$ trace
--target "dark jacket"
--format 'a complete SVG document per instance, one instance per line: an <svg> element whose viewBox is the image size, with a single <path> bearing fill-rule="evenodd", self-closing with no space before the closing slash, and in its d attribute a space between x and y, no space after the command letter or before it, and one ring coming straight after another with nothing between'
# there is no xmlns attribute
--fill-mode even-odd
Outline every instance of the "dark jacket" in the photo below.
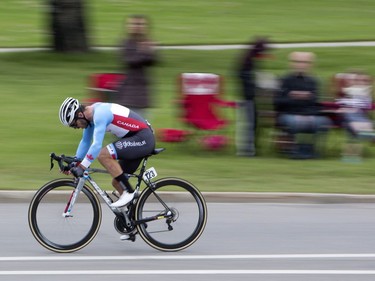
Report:
<svg viewBox="0 0 375 281"><path fill-rule="evenodd" d="M298 115L318 115L320 108L318 102L318 84L316 79L310 76L292 73L287 75L281 79L280 88L276 94L274 103L276 112L281 113L291 114ZM292 91L308 91L312 93L309 99L305 99L301 100L291 98L288 94Z"/></svg>
<svg viewBox="0 0 375 281"><path fill-rule="evenodd" d="M245 51L241 58L238 71L238 75L242 88L242 98L245 100L253 100L255 96L256 92L255 70L257 66L256 63L257 59L261 58L268 49L268 41L265 39L257 39L254 43L250 43L250 48Z"/></svg>
<svg viewBox="0 0 375 281"><path fill-rule="evenodd" d="M150 81L147 72L147 67L152 66L156 61L156 56L154 52L148 52L142 51L137 48L137 41L130 39L125 40L121 49L121 57L122 61L125 66L125 73L126 77L124 82L120 87L119 92L115 98L115 102L130 108L145 108L150 107L152 103L149 91L149 87Z"/></svg>

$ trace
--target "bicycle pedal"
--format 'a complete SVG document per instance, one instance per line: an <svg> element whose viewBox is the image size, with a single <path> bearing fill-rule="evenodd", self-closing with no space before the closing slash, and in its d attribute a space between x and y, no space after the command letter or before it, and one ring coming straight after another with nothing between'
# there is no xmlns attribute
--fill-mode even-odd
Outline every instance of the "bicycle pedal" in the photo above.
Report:
<svg viewBox="0 0 375 281"><path fill-rule="evenodd" d="M136 235L132 234L132 236L131 234L129 239L131 242L135 242L136 238Z"/></svg>
<svg viewBox="0 0 375 281"><path fill-rule="evenodd" d="M127 234L120 236L120 240L123 241L128 241L135 242L136 238L136 235L132 234L127 235Z"/></svg>

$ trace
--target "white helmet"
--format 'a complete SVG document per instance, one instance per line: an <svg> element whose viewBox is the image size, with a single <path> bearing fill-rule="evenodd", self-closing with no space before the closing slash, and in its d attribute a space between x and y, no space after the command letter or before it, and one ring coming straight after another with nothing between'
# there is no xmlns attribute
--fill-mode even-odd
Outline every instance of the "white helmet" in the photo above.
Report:
<svg viewBox="0 0 375 281"><path fill-rule="evenodd" d="M66 126L70 126L70 125L73 121L76 113L79 108L80 108L80 104L78 100L71 97L67 97L60 107L59 112L59 117L62 124Z"/></svg>

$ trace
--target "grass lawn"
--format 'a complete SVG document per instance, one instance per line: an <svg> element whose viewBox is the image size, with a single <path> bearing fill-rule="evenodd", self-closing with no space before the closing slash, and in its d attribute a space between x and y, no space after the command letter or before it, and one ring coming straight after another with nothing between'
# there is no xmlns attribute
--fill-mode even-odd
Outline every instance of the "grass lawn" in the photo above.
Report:
<svg viewBox="0 0 375 281"><path fill-rule="evenodd" d="M95 72L117 71L119 67L116 60L116 54L112 52L98 52L85 55L61 55L45 52L34 53L12 53L0 55L1 72L0 79L1 89L0 122L0 189L36 189L47 181L60 176L57 170L49 171L49 153L53 152L73 155L82 132L63 127L60 123L57 114L59 106L66 96L74 96L82 99L88 96L86 88L88 75ZM168 150L148 162L157 168L159 176L175 176L185 178L193 182L203 191L323 192L375 194L373 186L375 157L372 146L367 146L365 159L360 165L340 162L340 146L343 141L343 134L334 132L330 134L328 142L328 151L324 159L309 161L294 161L280 158L273 152L269 142L269 137L266 128L261 135L260 156L255 158L240 158L235 156L235 150L233 145L226 150L215 153L199 150L194 142L175 144L158 143L158 146L164 146ZM239 50L209 51L164 50L160 53L163 62L153 70L155 97L155 107L151 111L151 120L154 128L181 127L176 117L178 111L174 104L176 93L176 78L178 73L192 71L201 72L213 72L225 75L225 96L229 99L237 99L236 83L232 70ZM374 48L318 48L314 50L319 58L314 72L322 79L322 95L329 99L327 81L332 74L344 70L349 67L361 67L375 75L375 67L372 62ZM276 58L263 64L263 70L279 75L287 69L286 59L287 53L292 50L280 49L273 52ZM100 175L99 182L110 189L109 181ZM235 115L232 110L225 110L225 114L233 120ZM229 135L235 137L235 126L230 126Z"/></svg>
<svg viewBox="0 0 375 281"><path fill-rule="evenodd" d="M124 19L130 14L147 14L153 21L152 35L161 44L232 44L245 43L255 35L267 35L275 42L290 42L374 40L375 2L371 0L295 1L289 0L183 1L86 0L91 45L115 46L122 36ZM119 71L120 67L115 52L94 52L83 55L64 55L45 52L0 54L0 189L36 189L47 181L59 176L57 169L49 171L49 152L73 154L82 133L63 127L59 122L57 114L59 106L66 96L72 96L82 99L88 97L88 76L93 73ZM270 145L269 129L263 129L260 138L260 156L255 158L240 158L235 156L235 149L233 144L226 150L214 153L200 150L194 142L175 144L158 143L168 150L148 163L156 167L160 176L174 176L186 178L196 184L202 191L329 192L374 194L373 181L375 159L372 146L366 145L366 159L360 165L340 162L340 146L343 141L343 132L334 132L329 135L327 153L324 159L309 161L292 161L278 157ZM225 76L225 94L228 99L238 99L237 85L233 72L240 50L205 51L165 50L160 52L162 63L153 69L155 106L151 111L151 120L154 128L181 127L177 119L178 109L175 105L177 75L182 72L213 72ZM1 0L0 8L0 47L10 47L47 46L48 40L46 0ZM322 80L322 98L329 99L329 79L333 74L354 67L363 69L375 76L374 48L365 47L349 48L305 49L316 52L318 59L314 73ZM273 51L275 58L262 64L263 70L279 76L287 70L286 56L291 49L278 49ZM101 175L98 181L111 190L108 180ZM231 110L225 110L224 114L234 121L235 113ZM235 126L231 125L228 132L231 137L235 137Z"/></svg>
<svg viewBox="0 0 375 281"><path fill-rule="evenodd" d="M332 0L328 1L320 0L313 1L305 0L296 1L290 0L235 0L231 1L213 0L200 1L196 0L189 1L183 0L172 2L168 0L138 1L132 0L86 0L86 14L91 44L96 45L103 45L108 46L117 45L124 31L123 27L125 18L131 14L147 14L153 21L153 35L160 44L223 44L242 43L246 42L255 35L266 35L276 42L344 41L351 40L375 40L373 29L375 16L375 2L371 0ZM0 4L0 47L17 46L46 46L48 39L48 7L45 0L2 0Z"/></svg>

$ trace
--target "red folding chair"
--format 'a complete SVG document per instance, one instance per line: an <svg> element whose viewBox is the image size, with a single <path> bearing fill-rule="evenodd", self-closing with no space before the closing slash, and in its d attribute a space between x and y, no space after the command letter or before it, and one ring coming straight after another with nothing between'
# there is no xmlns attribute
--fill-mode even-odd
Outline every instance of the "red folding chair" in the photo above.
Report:
<svg viewBox="0 0 375 281"><path fill-rule="evenodd" d="M230 101L226 101L221 98L223 87L223 78L217 74L205 73L182 73L179 77L180 94L182 110L182 118L183 122L199 130L218 130L228 125L229 121L225 117L221 116L218 107L235 107L237 103Z"/></svg>
<svg viewBox="0 0 375 281"><path fill-rule="evenodd" d="M88 100L92 102L105 101L109 101L113 100L113 97L117 92L121 84L124 80L126 78L124 74L120 73L95 73L89 76L89 84L90 96Z"/></svg>
<svg viewBox="0 0 375 281"><path fill-rule="evenodd" d="M223 78L219 75L211 73L181 73L178 79L181 109L182 111L181 118L182 122L197 131L205 133L210 132L210 134L206 134L201 140L204 147L208 149L217 149L226 145L229 139L227 135L223 135L220 131L227 127L230 122L220 111L220 107L236 107L236 102L223 100L221 97L223 93ZM212 132L216 132L216 134L212 134Z"/></svg>

